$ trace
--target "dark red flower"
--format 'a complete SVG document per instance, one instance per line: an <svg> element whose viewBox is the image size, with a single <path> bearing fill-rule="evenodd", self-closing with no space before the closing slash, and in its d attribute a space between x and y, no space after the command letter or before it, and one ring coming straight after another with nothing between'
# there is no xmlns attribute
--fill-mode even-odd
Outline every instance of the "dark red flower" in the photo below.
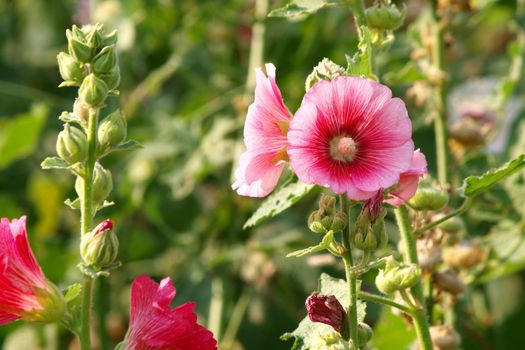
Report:
<svg viewBox="0 0 525 350"><path fill-rule="evenodd" d="M313 292L307 299L305 303L309 317L312 322L320 322L332 326L339 333L346 317L346 312L336 297L332 295L320 295L316 292Z"/></svg>

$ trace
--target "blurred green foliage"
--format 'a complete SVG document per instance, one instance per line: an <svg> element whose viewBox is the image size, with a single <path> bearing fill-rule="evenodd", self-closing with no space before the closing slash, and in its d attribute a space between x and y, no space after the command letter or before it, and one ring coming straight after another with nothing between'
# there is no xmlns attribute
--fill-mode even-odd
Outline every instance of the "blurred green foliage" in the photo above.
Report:
<svg viewBox="0 0 525 350"><path fill-rule="evenodd" d="M318 243L318 237L308 232L306 218L317 196L313 192L287 212L259 227L242 229L260 201L238 197L230 188L233 163L239 153L246 102L243 92L247 74L253 15L253 1L229 0L101 0L95 1L5 0L0 2L0 217L14 217L27 214L31 243L47 276L63 287L78 281L78 214L61 203L74 196L73 178L60 172L43 172L38 165L44 158L53 154L61 111L71 110L75 89L60 89L56 54L65 48L65 28L91 20L119 30L119 59L122 73L121 98L111 98L112 108L119 104L128 117L130 138L139 140L145 147L138 151L110 156L107 163L115 177L114 205L100 214L115 220L124 265L107 280L102 280L96 292L99 333L111 336L99 338L100 349L109 349L125 335L130 281L139 274L173 278L178 291L176 303L195 300L201 321L219 335L225 349L287 349L292 345L278 339L283 332L293 330L305 314L304 299L315 288L321 270L341 278L343 272L327 258L284 259L289 251ZM521 332L525 315L524 273L519 273L525 265L524 174L519 175L482 195L466 217L469 235L482 237L490 258L486 267L468 277L474 286L457 307L458 321L464 349L525 349ZM265 61L277 66L277 80L287 104L293 112L303 98L305 77L324 56L342 65L356 49L356 36L348 9L324 9L315 15L290 21L273 18L263 19L267 29ZM480 11L457 15L446 52L452 88L478 77L496 77L498 82L508 77L513 59L524 53L506 49L517 37L510 24L514 18L515 1L477 1ZM390 83L396 96L404 97L408 86L422 77L410 57L417 34L421 2L408 1L408 25L399 31L389 53L377 56L379 78ZM484 147L468 152L453 162L454 183L459 186L463 177L480 174L525 150L525 119L519 110L499 151L488 153ZM35 349L38 343L49 349L67 349L71 340L64 330L54 327L29 327L18 323L0 328L0 341L6 349ZM366 320L376 327L375 347L384 350L402 349L414 339L403 320L371 304ZM415 143L428 156L430 171L434 173L434 138L425 107L409 103L409 111L414 123ZM519 83L505 90L504 103L511 98L523 103L523 90ZM283 7L284 1L271 1L271 9ZM388 228L394 245L396 233L391 224ZM371 289L374 283L365 283L363 289ZM500 124L505 120L505 113L500 113Z"/></svg>

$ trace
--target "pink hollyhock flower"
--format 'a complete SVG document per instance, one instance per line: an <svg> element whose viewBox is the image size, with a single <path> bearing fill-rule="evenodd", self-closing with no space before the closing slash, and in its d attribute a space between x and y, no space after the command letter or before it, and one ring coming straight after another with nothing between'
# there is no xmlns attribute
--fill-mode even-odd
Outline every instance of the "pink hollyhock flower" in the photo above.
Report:
<svg viewBox="0 0 525 350"><path fill-rule="evenodd" d="M287 143L287 133L291 119L291 115L284 103L279 89L275 80L275 68L273 64L266 64L266 77L259 67L256 71L256 85L254 102L249 106L244 129L244 142L247 150L241 155L238 168L235 174L236 179L232 187L238 194L253 197L264 197L273 191L288 159L286 151Z"/></svg>
<svg viewBox="0 0 525 350"><path fill-rule="evenodd" d="M14 219L10 222L7 218L0 219L0 324L6 324L21 319L31 322L55 322L61 319L65 310L65 302L62 295L53 284L46 279L33 254L28 241L26 229L26 217L24 216L19 219Z"/></svg>
<svg viewBox="0 0 525 350"><path fill-rule="evenodd" d="M131 288L131 302L129 330L126 338L120 348L127 350L217 350L217 343L210 331L197 324L197 317L194 311L195 303L186 303L173 309L169 305L177 292L170 278L165 278L158 285L149 276L139 276L134 281Z"/></svg>
<svg viewBox="0 0 525 350"><path fill-rule="evenodd" d="M314 291L307 299L305 303L310 321L323 323L329 325L334 328L337 332L341 332L341 328L346 319L346 312L338 300L334 295L320 295Z"/></svg>
<svg viewBox="0 0 525 350"><path fill-rule="evenodd" d="M292 120L288 134L288 151L291 167L302 182L328 187L337 194L346 193L350 199L364 200L373 196L378 190L387 188L399 182L400 174L408 170L414 149L412 138L412 126L405 105L399 98L392 98L391 90L383 85L363 78L342 76L329 81L319 81L305 95L299 109Z"/></svg>
<svg viewBox="0 0 525 350"><path fill-rule="evenodd" d="M401 174L399 183L397 188L390 192L389 197L384 201L394 206L398 206L402 205L407 201L414 196L417 190L420 178L427 173L427 162L423 153L418 150L414 151L412 161L409 169L405 172Z"/></svg>

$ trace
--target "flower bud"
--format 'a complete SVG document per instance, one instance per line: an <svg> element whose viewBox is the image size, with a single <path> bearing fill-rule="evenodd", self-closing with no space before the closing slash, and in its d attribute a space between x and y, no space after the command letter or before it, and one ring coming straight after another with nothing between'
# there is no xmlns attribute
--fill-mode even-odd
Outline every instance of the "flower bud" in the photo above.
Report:
<svg viewBox="0 0 525 350"><path fill-rule="evenodd" d="M88 105L83 101L79 98L76 98L73 107L73 112L78 119L79 120L85 123L87 123L89 118L89 105Z"/></svg>
<svg viewBox="0 0 525 350"><path fill-rule="evenodd" d="M373 335L373 330L368 324L361 322L358 324L357 331L357 336L358 344L357 344L359 349L363 348L371 339Z"/></svg>
<svg viewBox="0 0 525 350"><path fill-rule="evenodd" d="M320 322L328 325L338 332L342 332L342 328L346 321L346 311L334 295L320 295L316 292L313 292L307 299L305 303L309 319L313 322Z"/></svg>
<svg viewBox="0 0 525 350"><path fill-rule="evenodd" d="M97 107L101 105L105 100L108 94L108 87L104 81L93 74L89 74L83 81L80 87L79 92L79 97L86 103L91 106Z"/></svg>
<svg viewBox="0 0 525 350"><path fill-rule="evenodd" d="M327 195L323 193L320 198L319 201L319 208L323 210L325 213L330 214L335 210L336 200L337 199L333 196Z"/></svg>
<svg viewBox="0 0 525 350"><path fill-rule="evenodd" d="M431 185L422 181L416 193L408 202L410 206L417 210L432 210L434 211L442 209L448 202L448 195L446 191L436 189L430 186Z"/></svg>
<svg viewBox="0 0 525 350"><path fill-rule="evenodd" d="M344 68L338 65L327 58L324 58L313 70L308 76L306 80L305 87L306 92L316 83L322 80L332 81L335 77L347 74Z"/></svg>
<svg viewBox="0 0 525 350"><path fill-rule="evenodd" d="M442 255L442 250L440 245L436 243L432 240L426 239L418 239L416 242L416 247L419 261L419 265L422 269L427 270L431 270L441 261Z"/></svg>
<svg viewBox="0 0 525 350"><path fill-rule="evenodd" d="M358 217L356 223L355 228L351 236L352 243L355 247L364 251L373 251L385 247L388 242L388 235L387 235L384 223L384 217L387 212L383 208L372 223L370 212L367 210L363 210Z"/></svg>
<svg viewBox="0 0 525 350"><path fill-rule="evenodd" d="M477 265L482 262L484 258L484 254L480 247L476 244L468 241L465 241L450 247L448 247L444 250L443 259L446 264L451 267L455 267L467 269L471 268Z"/></svg>
<svg viewBox="0 0 525 350"><path fill-rule="evenodd" d="M108 73L115 66L116 62L116 56L114 50L114 45L104 47L97 55L96 55L92 61L92 66L95 73Z"/></svg>
<svg viewBox="0 0 525 350"><path fill-rule="evenodd" d="M334 214L330 229L335 232L341 231L345 229L348 221L347 215L343 212L342 211L338 211Z"/></svg>
<svg viewBox="0 0 525 350"><path fill-rule="evenodd" d="M115 45L117 42L118 37L118 33L117 30L113 30L112 32L103 36L101 44L102 46L106 46Z"/></svg>
<svg viewBox="0 0 525 350"><path fill-rule="evenodd" d="M92 190L94 204L101 204L107 198L113 187L111 172L108 170L104 169L101 164L96 162L93 175L93 192ZM84 197L84 179L79 176L75 183L75 189L80 199Z"/></svg>
<svg viewBox="0 0 525 350"><path fill-rule="evenodd" d="M57 59L59 67L60 74L63 80L66 81L75 82L80 84L85 76L85 71L82 65L71 56L65 52L61 52L57 55Z"/></svg>
<svg viewBox="0 0 525 350"><path fill-rule="evenodd" d="M449 325L440 325L436 326L431 326L429 329L433 345L436 349L447 350L454 350L458 348L461 343L461 338L459 334Z"/></svg>
<svg viewBox="0 0 525 350"><path fill-rule="evenodd" d="M111 114L102 121L99 127L98 132L98 141L102 147L107 148L114 146L124 141L127 135L127 124L126 119L120 111L116 111Z"/></svg>
<svg viewBox="0 0 525 350"><path fill-rule="evenodd" d="M375 281L377 288L383 293L388 295L397 291L413 287L418 281L421 275L421 269L415 264L406 264L397 262L391 256L387 261L384 268L380 269Z"/></svg>
<svg viewBox="0 0 525 350"><path fill-rule="evenodd" d="M118 254L119 242L117 237L113 230L113 222L110 220L105 220L93 230L84 235L81 239L80 250L82 258L85 264L91 266L95 266L101 269L108 266L116 260Z"/></svg>
<svg viewBox="0 0 525 350"><path fill-rule="evenodd" d="M56 150L58 155L68 163L71 164L84 161L86 159L87 155L88 144L86 135L83 131L66 123L63 130L59 133L56 144Z"/></svg>
<svg viewBox="0 0 525 350"><path fill-rule="evenodd" d="M91 25L85 26L84 25L83 30L87 31L86 34L85 39L88 46L95 49L99 48L103 40L101 32L103 29L102 25L98 24L93 26Z"/></svg>
<svg viewBox="0 0 525 350"><path fill-rule="evenodd" d="M37 302L41 308L31 310L26 312L21 315L21 319L28 322L55 323L60 321L63 317L66 310L66 303L63 295L53 283L47 281L46 288L39 288L35 286L32 289L35 294Z"/></svg>
<svg viewBox="0 0 525 350"><path fill-rule="evenodd" d="M119 86L120 82L120 70L118 65L115 65L108 73L100 75L101 79L105 82L109 90L114 90Z"/></svg>
<svg viewBox="0 0 525 350"><path fill-rule="evenodd" d="M83 63L87 63L91 60L92 56L92 49L86 44L82 42L75 37L73 37L68 40L68 48L69 54L73 57L79 62Z"/></svg>
<svg viewBox="0 0 525 350"><path fill-rule="evenodd" d="M321 211L317 210L312 212L309 216L308 221L308 226L311 231L315 233L325 233L328 231L327 230L324 226L321 221L323 217Z"/></svg>
<svg viewBox="0 0 525 350"><path fill-rule="evenodd" d="M455 295L464 293L465 287L463 282L460 278L458 274L453 270L447 270L449 271L439 272L433 275L433 279L437 288L441 290Z"/></svg>
<svg viewBox="0 0 525 350"><path fill-rule="evenodd" d="M368 25L371 29L382 30L394 30L398 28L403 24L406 14L406 8L401 11L393 4L388 5L380 6L374 6L367 8L365 14Z"/></svg>

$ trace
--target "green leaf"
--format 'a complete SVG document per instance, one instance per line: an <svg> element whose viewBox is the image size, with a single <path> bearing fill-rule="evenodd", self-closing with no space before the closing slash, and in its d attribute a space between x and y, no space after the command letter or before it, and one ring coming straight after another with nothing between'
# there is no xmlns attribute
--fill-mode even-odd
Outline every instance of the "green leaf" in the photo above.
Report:
<svg viewBox="0 0 525 350"><path fill-rule="evenodd" d="M470 198L474 197L484 192L497 183L521 170L521 169L525 167L525 154L523 154L497 169L492 169L480 176L469 176L464 180L462 188L460 189L460 193L465 197Z"/></svg>
<svg viewBox="0 0 525 350"><path fill-rule="evenodd" d="M68 304L76 299L80 294L82 290L82 286L78 282L67 287L65 291L64 292L64 297L66 301Z"/></svg>
<svg viewBox="0 0 525 350"><path fill-rule="evenodd" d="M71 209L76 210L80 209L80 200L81 199L77 198L72 201L69 198L64 201L64 204L71 208Z"/></svg>
<svg viewBox="0 0 525 350"><path fill-rule="evenodd" d="M6 167L15 161L28 156L33 153L37 145L40 135L45 123L48 113L48 108L42 105L36 105L29 113L20 115L13 118L0 120L0 168Z"/></svg>
<svg viewBox="0 0 525 350"><path fill-rule="evenodd" d="M70 166L67 162L62 159L58 157L47 157L41 164L41 168L45 170L52 169L66 169Z"/></svg>
<svg viewBox="0 0 525 350"><path fill-rule="evenodd" d="M268 197L248 220L243 227L245 229L256 225L269 218L274 217L292 206L309 193L316 186L312 185L308 185L300 182L289 181L285 183L271 195Z"/></svg>
<svg viewBox="0 0 525 350"><path fill-rule="evenodd" d="M135 140L128 140L126 141L121 143L117 145L106 151L100 156L101 158L109 154L114 152L125 151L129 151L137 149L143 148L142 144Z"/></svg>
<svg viewBox="0 0 525 350"><path fill-rule="evenodd" d="M305 317L294 331L286 333L281 336L281 340L289 340L295 338L292 350L311 350L319 348L320 341L323 342L320 338L321 335L329 332L333 332L333 328L323 323L313 322L307 317ZM332 277L324 273L320 276L319 283L318 292L323 295L334 295L343 306L347 306L349 302L347 283L343 280ZM358 322L363 322L366 314L366 304L358 299L357 310L358 308Z"/></svg>
<svg viewBox="0 0 525 350"><path fill-rule="evenodd" d="M374 335L371 341L375 349L380 350L389 350L393 348L393 343L396 349L408 349L415 339L417 337L412 326L411 328L402 317L394 315L390 309L386 307L382 309L381 315L374 328Z"/></svg>
<svg viewBox="0 0 525 350"><path fill-rule="evenodd" d="M342 0L294 0L289 3L284 6L284 7L273 10L267 15L270 17L293 17L312 14L318 11L323 8L332 7L348 6L348 1Z"/></svg>
<svg viewBox="0 0 525 350"><path fill-rule="evenodd" d="M367 27L363 26L359 28L364 36L362 38L358 44L358 52L352 57L346 54L347 64L347 73L352 76L363 76L370 79L378 80L374 74L372 70L372 44L370 31Z"/></svg>
<svg viewBox="0 0 525 350"><path fill-rule="evenodd" d="M322 240L318 245L308 247L308 248L303 249L292 252L286 255L286 257L301 257L305 255L314 253L322 251L328 249L328 248L333 240L334 232L330 231L325 234L325 235Z"/></svg>

